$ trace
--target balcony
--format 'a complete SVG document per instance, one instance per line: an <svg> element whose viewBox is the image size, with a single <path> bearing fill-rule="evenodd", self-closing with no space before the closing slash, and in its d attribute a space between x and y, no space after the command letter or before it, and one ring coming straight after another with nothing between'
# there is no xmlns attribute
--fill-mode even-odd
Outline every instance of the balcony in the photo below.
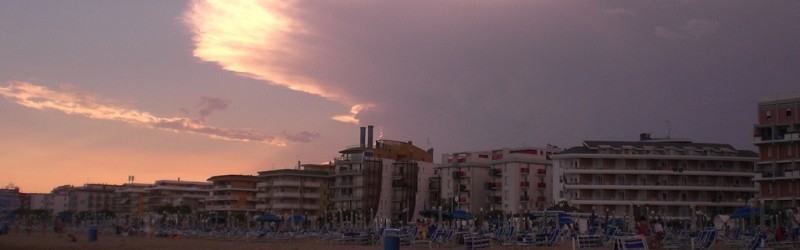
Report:
<svg viewBox="0 0 800 250"><path fill-rule="evenodd" d="M490 171L490 175L493 176L497 177L502 176L502 170L500 169L493 169Z"/></svg>
<svg viewBox="0 0 800 250"><path fill-rule="evenodd" d="M304 198L315 199L319 199L320 197L320 193L303 193L302 196Z"/></svg>
<svg viewBox="0 0 800 250"><path fill-rule="evenodd" d="M317 204L303 204L302 207L302 209L313 210L319 210L320 208L321 207Z"/></svg>
<svg viewBox="0 0 800 250"><path fill-rule="evenodd" d="M456 171L452 173L453 177L453 179L459 179L466 178L466 173L463 171Z"/></svg>
<svg viewBox="0 0 800 250"><path fill-rule="evenodd" d="M211 196L206 198L207 201L229 201L227 200L233 201L238 200L238 198L237 196L229 195L222 195L220 196Z"/></svg>
<svg viewBox="0 0 800 250"><path fill-rule="evenodd" d="M273 186L289 186L293 187L300 186L300 182L299 181L295 181L279 180L280 181L275 181L273 182Z"/></svg>
<svg viewBox="0 0 800 250"><path fill-rule="evenodd" d="M537 186L538 189L545 189L546 187L546 183L538 183Z"/></svg>
<svg viewBox="0 0 800 250"><path fill-rule="evenodd" d="M520 181L520 187L522 188L526 188L530 187L530 182L526 181L522 181L521 183Z"/></svg>
<svg viewBox="0 0 800 250"><path fill-rule="evenodd" d="M502 204L502 197L500 196L492 196L490 200L491 200L491 203L496 204Z"/></svg>
<svg viewBox="0 0 800 250"><path fill-rule="evenodd" d="M300 198L301 196L302 195L298 192L274 192L273 195L274 198Z"/></svg>
<svg viewBox="0 0 800 250"><path fill-rule="evenodd" d="M276 204L272 204L272 209L301 209L301 204L297 203L274 203Z"/></svg>
<svg viewBox="0 0 800 250"><path fill-rule="evenodd" d="M541 175L542 176L546 175L546 169L537 169L537 175Z"/></svg>
<svg viewBox="0 0 800 250"><path fill-rule="evenodd" d="M530 197L528 196L520 196L520 201L526 202L530 200Z"/></svg>
<svg viewBox="0 0 800 250"><path fill-rule="evenodd" d="M529 174L530 170L530 169L526 167L527 168L520 168L520 173L521 175L525 175Z"/></svg>
<svg viewBox="0 0 800 250"><path fill-rule="evenodd" d="M457 189L461 192L468 192L469 190L467 185L459 185L459 189Z"/></svg>
<svg viewBox="0 0 800 250"><path fill-rule="evenodd" d="M257 188L262 188L271 187L272 185L271 183L267 182L258 182L256 185Z"/></svg>
<svg viewBox="0 0 800 250"><path fill-rule="evenodd" d="M321 183L319 182L304 182L303 185L305 187L317 188L321 186Z"/></svg>
<svg viewBox="0 0 800 250"><path fill-rule="evenodd" d="M500 182L486 182L485 185L486 189L494 190L498 190L502 188L502 186Z"/></svg>

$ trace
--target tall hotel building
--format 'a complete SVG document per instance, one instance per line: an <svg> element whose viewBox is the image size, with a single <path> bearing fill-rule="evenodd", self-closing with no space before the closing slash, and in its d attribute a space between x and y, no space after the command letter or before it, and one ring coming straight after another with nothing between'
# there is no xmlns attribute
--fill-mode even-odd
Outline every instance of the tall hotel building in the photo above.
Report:
<svg viewBox="0 0 800 250"><path fill-rule="evenodd" d="M256 185L260 177L249 175L221 175L211 177L207 180L213 183L205 202L205 208L207 212L217 213L240 214L244 214L256 211L256 196L257 190Z"/></svg>
<svg viewBox="0 0 800 250"><path fill-rule="evenodd" d="M432 149L426 151L415 146L410 142L404 142L384 139L373 141L373 125L366 128L361 127L360 144L353 146L341 151L341 156L334 159L334 178L330 198L332 211L354 211L363 218L375 217L406 221L416 218L419 211L429 204L429 191L428 186L430 178L433 174L436 165L432 163Z"/></svg>
<svg viewBox="0 0 800 250"><path fill-rule="evenodd" d="M758 121L754 127L754 143L759 148L760 156L757 164L755 181L759 184L760 188L761 199L767 206L778 209L795 208L800 205L800 118L797 117L800 110L800 94L788 97L759 102L758 107Z"/></svg>
<svg viewBox="0 0 800 250"><path fill-rule="evenodd" d="M553 205L552 192L552 165L549 157L558 151L556 147L550 146L545 148L533 147L507 148L488 151L467 152L442 155L442 165L437 169L440 180L442 198L448 202L453 201L453 208L475 213L482 211L498 210L510 214L522 213L526 211L542 210L547 206Z"/></svg>
<svg viewBox="0 0 800 250"><path fill-rule="evenodd" d="M735 209L746 205L748 199L754 197L757 190L752 180L754 176L754 164L758 156L754 151L738 150L727 144L697 143L685 140L650 138L650 134L642 134L639 141L584 141L583 146L574 147L552 156L556 173L553 196L566 201L587 213L626 218L646 216L657 216L670 219L685 219L697 214L708 215L732 213Z"/></svg>

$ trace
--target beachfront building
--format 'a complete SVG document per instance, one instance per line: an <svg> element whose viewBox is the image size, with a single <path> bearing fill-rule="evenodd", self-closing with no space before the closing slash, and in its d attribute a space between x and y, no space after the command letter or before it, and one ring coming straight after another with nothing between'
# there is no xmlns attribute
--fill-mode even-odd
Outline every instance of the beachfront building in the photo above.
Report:
<svg viewBox="0 0 800 250"><path fill-rule="evenodd" d="M715 214L728 214L745 205L748 198L752 197L757 191L752 180L754 176L754 164L757 157L755 152L744 150L738 150L728 144L702 143L694 143L688 140L650 138L650 134L642 134L639 141L584 141L582 146L573 147L551 157L554 161L555 179L553 195L557 200L563 200L585 212L608 217L632 219L644 217L651 218L655 216L668 219L695 219L695 215L710 218Z"/></svg>
<svg viewBox="0 0 800 250"><path fill-rule="evenodd" d="M759 192L761 201L768 206L783 211L788 208L797 208L800 204L800 119L797 114L800 110L800 94L781 98L775 98L758 102L758 120L754 127L754 143L759 149L759 159L757 163L755 180L760 188Z"/></svg>
<svg viewBox="0 0 800 250"><path fill-rule="evenodd" d="M206 211L215 214L253 214L256 210L255 205L257 201L256 196L256 184L259 180L259 177L250 175L222 175L209 177L208 181L213 182L209 195L205 200L205 207Z"/></svg>
<svg viewBox="0 0 800 250"><path fill-rule="evenodd" d="M116 198L116 207L114 211L118 217L129 218L137 218L143 216L147 211L148 199L148 193L146 188L150 186L149 184L135 183L125 183L115 190Z"/></svg>
<svg viewBox="0 0 800 250"><path fill-rule="evenodd" d="M73 212L111 212L115 207L115 192L119 185L103 184L93 184L87 183L80 187L73 187L68 190L69 200L69 210Z"/></svg>
<svg viewBox="0 0 800 250"><path fill-rule="evenodd" d="M53 215L57 215L63 212L70 211L70 197L69 193L74 188L70 185L63 185L55 188L50 192L48 196L46 201L46 205L47 209L51 210Z"/></svg>
<svg viewBox="0 0 800 250"><path fill-rule="evenodd" d="M429 199L428 184L429 179L433 174L435 164L432 163L432 149L426 151L415 146L410 142L405 142L390 140L381 140L373 141L373 126L362 127L359 144L340 151L341 155L334 160L334 168L333 191L330 196L332 212L354 211L361 219L375 217L392 219L396 221L407 221L416 218Z"/></svg>
<svg viewBox="0 0 800 250"><path fill-rule="evenodd" d="M20 193L21 202L20 207L24 209L35 210L48 210L46 204L48 194L40 193Z"/></svg>
<svg viewBox="0 0 800 250"><path fill-rule="evenodd" d="M500 149L491 151L490 183L486 186L490 190L488 199L490 204L490 210L500 210L507 214L517 214L544 209L554 204L552 194L552 165L551 156L559 151L558 147L549 145L545 147L525 147Z"/></svg>
<svg viewBox="0 0 800 250"><path fill-rule="evenodd" d="M176 207L179 206L188 206L191 212L203 212L206 208L206 199L208 199L212 190L212 182L194 181L172 180L157 180L154 184L145 188L147 195L147 211L157 211L159 207L170 206Z"/></svg>
<svg viewBox="0 0 800 250"><path fill-rule="evenodd" d="M490 161L491 151L479 151L475 152L464 152L449 154L443 154L441 160L442 162L437 169L437 178L440 179L439 185L436 189L441 190L438 197L441 202L433 205L454 210L461 210L473 213L479 213L482 211L489 211L488 202L488 195L492 188L500 188L491 185L489 173L491 168Z"/></svg>
<svg viewBox="0 0 800 250"><path fill-rule="evenodd" d="M299 165L297 169L284 169L258 172L259 179L256 185L257 190L256 195L257 202L255 208L258 212L275 214L281 216L295 215L312 216L318 216L324 213L328 205L327 200L329 180L333 178L330 172L332 165L305 164L307 165Z"/></svg>
<svg viewBox="0 0 800 250"><path fill-rule="evenodd" d="M4 214L20 208L21 204L21 200L20 195L19 188L11 186L8 186L4 188L0 188L0 216L4 215Z"/></svg>

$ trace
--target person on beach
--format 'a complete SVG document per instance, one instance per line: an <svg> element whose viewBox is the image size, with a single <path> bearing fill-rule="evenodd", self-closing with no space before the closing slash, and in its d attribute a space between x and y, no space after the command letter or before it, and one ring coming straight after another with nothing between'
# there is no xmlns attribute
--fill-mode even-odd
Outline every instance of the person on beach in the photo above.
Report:
<svg viewBox="0 0 800 250"><path fill-rule="evenodd" d="M644 237L647 237L647 226L648 228L647 222L644 217L641 217L640 220L638 227L637 225L638 234Z"/></svg>
<svg viewBox="0 0 800 250"><path fill-rule="evenodd" d="M654 249L658 249L662 247L661 246L664 236L664 228L660 221L654 220L653 223L653 231L655 232L653 241L654 243Z"/></svg>

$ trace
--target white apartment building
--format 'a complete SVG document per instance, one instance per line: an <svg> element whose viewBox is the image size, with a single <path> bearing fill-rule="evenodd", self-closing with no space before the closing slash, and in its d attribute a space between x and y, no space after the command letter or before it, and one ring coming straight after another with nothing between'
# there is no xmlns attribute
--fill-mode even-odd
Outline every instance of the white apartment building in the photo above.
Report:
<svg viewBox="0 0 800 250"><path fill-rule="evenodd" d="M207 180L213 182L213 186L211 187L209 196L205 200L205 207L206 211L219 214L223 213L232 214L244 214L256 212L256 206L257 201L256 194L257 191L256 184L259 180L259 177L250 175L223 175L211 177Z"/></svg>
<svg viewBox="0 0 800 250"><path fill-rule="evenodd" d="M146 188L152 186L148 184L132 183L127 183L120 186L115 192L117 201L115 210L117 217L139 217L144 215L147 211L148 197Z"/></svg>
<svg viewBox="0 0 800 250"><path fill-rule="evenodd" d="M112 211L115 207L115 191L119 185L99 184L84 184L84 186L71 188L68 192L69 198L69 210L75 212L89 212Z"/></svg>
<svg viewBox="0 0 800 250"><path fill-rule="evenodd" d="M175 206L186 205L190 207L192 212L200 212L205 211L205 200L209 197L209 193L212 189L212 182L192 181L170 180L157 180L154 184L144 189L147 193L147 211L153 211L158 207L168 205Z"/></svg>
<svg viewBox="0 0 800 250"><path fill-rule="evenodd" d="M437 175L440 180L439 186L441 201L445 204L433 204L440 206L449 206L456 210L461 210L473 213L478 213L482 211L489 211L488 200L488 196L491 191L490 181L491 179L489 174L491 167L491 151L479 151L477 152L464 152L449 154L443 154L441 159L442 163L437 169Z"/></svg>
<svg viewBox="0 0 800 250"><path fill-rule="evenodd" d="M490 190L488 198L491 210L500 210L507 214L518 214L533 211L542 210L555 204L552 197L552 163L550 156L558 152L558 148L553 146L545 147L526 147L492 150L491 157L490 181L486 186Z"/></svg>
<svg viewBox="0 0 800 250"><path fill-rule="evenodd" d="M753 197L757 191L752 180L754 176L754 165L758 154L745 150L738 150L727 144L695 143L688 140L664 139L653 139L647 134L642 134L639 141L584 141L582 146L574 147L553 156L556 179L553 195L559 200L565 200L587 213L631 219L645 217L657 216L669 219L686 219L701 215L710 217L714 214L725 214L745 205L748 199Z"/></svg>
<svg viewBox="0 0 800 250"><path fill-rule="evenodd" d="M320 171L320 168L310 168L306 169L284 169L268 171L263 171L258 173L259 180L256 186L257 190L256 197L258 201L255 206L255 209L260 212L264 212L282 216L295 215L297 214L302 215L319 216L325 212L327 205L328 183L332 176L328 171ZM331 170L333 166L327 165Z"/></svg>

